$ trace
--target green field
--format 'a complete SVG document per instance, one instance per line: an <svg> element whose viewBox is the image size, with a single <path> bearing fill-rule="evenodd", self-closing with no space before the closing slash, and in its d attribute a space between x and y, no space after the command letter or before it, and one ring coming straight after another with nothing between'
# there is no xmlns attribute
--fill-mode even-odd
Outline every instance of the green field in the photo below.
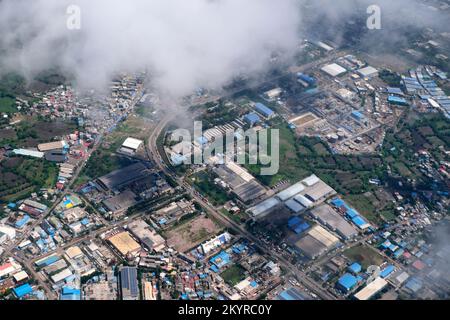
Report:
<svg viewBox="0 0 450 320"><path fill-rule="evenodd" d="M220 274L220 275L224 280L226 282L230 285L233 286L245 279L245 271L240 265L236 264L235 264Z"/></svg>
<svg viewBox="0 0 450 320"><path fill-rule="evenodd" d="M384 258L377 252L372 248L368 246L360 245L361 246L356 246L347 250L343 254L352 262L357 262L361 264L365 271L369 266L374 265L380 266L384 262Z"/></svg>
<svg viewBox="0 0 450 320"><path fill-rule="evenodd" d="M16 157L3 160L0 164L0 201L6 202L13 201L26 197L31 193L37 191L41 188L50 188L54 186L58 173L58 167L53 163L48 162L42 159L37 159L21 157Z"/></svg>
<svg viewBox="0 0 450 320"><path fill-rule="evenodd" d="M228 196L226 192L221 188L214 183L215 175L211 172L200 172L189 178L194 185L201 193L206 195L213 205L221 205L225 204L228 200Z"/></svg>
<svg viewBox="0 0 450 320"><path fill-rule="evenodd" d="M0 113L6 113L8 114L17 112L17 108L15 106L15 100L9 97L0 97Z"/></svg>

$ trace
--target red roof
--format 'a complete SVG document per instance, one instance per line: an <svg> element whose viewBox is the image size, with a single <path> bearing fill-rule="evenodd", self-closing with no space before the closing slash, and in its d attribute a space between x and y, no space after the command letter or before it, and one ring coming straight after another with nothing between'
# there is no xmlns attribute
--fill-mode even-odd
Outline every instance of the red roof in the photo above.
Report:
<svg viewBox="0 0 450 320"><path fill-rule="evenodd" d="M421 260L416 260L412 265L415 269L419 270L423 270L426 266Z"/></svg>
<svg viewBox="0 0 450 320"><path fill-rule="evenodd" d="M5 264L0 266L0 271L2 271L9 268L13 266L11 263L7 263Z"/></svg>

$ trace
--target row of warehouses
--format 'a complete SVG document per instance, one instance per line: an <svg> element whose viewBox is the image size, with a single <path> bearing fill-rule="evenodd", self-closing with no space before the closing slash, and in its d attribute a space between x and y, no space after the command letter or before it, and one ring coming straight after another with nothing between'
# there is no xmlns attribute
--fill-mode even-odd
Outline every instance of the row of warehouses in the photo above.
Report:
<svg viewBox="0 0 450 320"><path fill-rule="evenodd" d="M248 210L255 219L263 218L277 209L283 204L288 208L295 213L299 213L320 203L332 195L336 194L335 190L333 189L321 180L315 175L311 175L311 176L291 186L272 197L262 202Z"/></svg>

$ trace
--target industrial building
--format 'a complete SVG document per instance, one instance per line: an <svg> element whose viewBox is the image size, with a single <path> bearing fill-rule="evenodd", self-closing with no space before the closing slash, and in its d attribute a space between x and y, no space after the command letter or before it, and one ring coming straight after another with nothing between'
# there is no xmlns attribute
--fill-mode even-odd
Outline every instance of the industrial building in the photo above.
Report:
<svg viewBox="0 0 450 320"><path fill-rule="evenodd" d="M261 122L261 120L257 113L250 113L244 116L244 121L252 127L257 124Z"/></svg>
<svg viewBox="0 0 450 320"><path fill-rule="evenodd" d="M375 280L370 283L365 287L355 294L354 297L358 300L368 300L374 297L375 295L381 291L388 285L387 281L380 277L377 277Z"/></svg>
<svg viewBox="0 0 450 320"><path fill-rule="evenodd" d="M143 179L150 174L148 169L143 163L139 162L121 169L116 170L108 174L97 179L97 183L106 190L119 190L134 182L138 180Z"/></svg>
<svg viewBox="0 0 450 320"><path fill-rule="evenodd" d="M226 165L221 165L213 169L214 171L219 177L231 190L237 197L241 201L244 203L248 203L262 196L266 193L266 189L247 171L243 168L233 162L227 162Z"/></svg>
<svg viewBox="0 0 450 320"><path fill-rule="evenodd" d="M16 155L33 157L36 158L42 159L44 156L45 155L44 152L36 151L37 150L21 149L14 149L12 152Z"/></svg>
<svg viewBox="0 0 450 320"><path fill-rule="evenodd" d="M285 201L292 198L296 195L303 191L305 188L302 182L299 182L284 190L276 195L277 198L282 201Z"/></svg>
<svg viewBox="0 0 450 320"><path fill-rule="evenodd" d="M319 225L317 225L312 228L299 240L295 242L295 247L301 251L304 255L310 259L314 259L325 253L327 251L336 247L339 242L339 239Z"/></svg>
<svg viewBox="0 0 450 320"><path fill-rule="evenodd" d="M362 77L365 78L370 78L378 76L378 70L375 68L371 66L367 66L367 67L357 70L357 74Z"/></svg>
<svg viewBox="0 0 450 320"><path fill-rule="evenodd" d="M348 240L358 235L358 231L332 208L329 205L325 204L311 210L310 215L315 219L335 232L345 240Z"/></svg>
<svg viewBox="0 0 450 320"><path fill-rule="evenodd" d="M256 103L255 105L255 109L259 114L263 115L266 119L270 119L274 117L276 113L265 105L261 103Z"/></svg>
<svg viewBox="0 0 450 320"><path fill-rule="evenodd" d="M16 297L20 299L32 293L33 292L33 288L27 283L13 289L13 292Z"/></svg>
<svg viewBox="0 0 450 320"><path fill-rule="evenodd" d="M166 240L153 230L151 230L149 225L145 221L141 220L138 220L133 222L128 225L128 229L135 237L141 241L144 246L151 250L158 252L162 250L166 247Z"/></svg>
<svg viewBox="0 0 450 320"><path fill-rule="evenodd" d="M391 94L388 98L388 102L395 105L405 106L409 106L409 104L405 98L404 100L404 98L392 95Z"/></svg>
<svg viewBox="0 0 450 320"><path fill-rule="evenodd" d="M130 137L126 139L122 145L121 148L128 150L130 150L128 151L134 153L143 145L144 141L140 140Z"/></svg>
<svg viewBox="0 0 450 320"><path fill-rule="evenodd" d="M303 206L303 207L308 208L312 207L314 203L310 200L301 194L294 197L294 200Z"/></svg>
<svg viewBox="0 0 450 320"><path fill-rule="evenodd" d="M310 224L303 219L303 218L296 216L295 217L291 217L288 221L288 228L297 234L300 234L304 232L310 228Z"/></svg>
<svg viewBox="0 0 450 320"><path fill-rule="evenodd" d="M129 208L135 204L136 204L136 196L132 191L128 190L125 191L117 195L107 199L103 201L103 205L104 205L106 209L114 215L118 215L123 213Z"/></svg>
<svg viewBox="0 0 450 320"><path fill-rule="evenodd" d="M137 268L133 267L128 267L126 266L121 268L120 273L120 291L122 300L139 300L139 292L137 276Z"/></svg>
<svg viewBox="0 0 450 320"><path fill-rule="evenodd" d="M347 72L347 70L341 66L335 63L331 64L324 66L321 70L327 74L332 77L336 77L341 75Z"/></svg>
<svg viewBox="0 0 450 320"><path fill-rule="evenodd" d="M317 203L328 198L328 197L336 194L336 191L332 188L322 181L321 180L315 184L309 188L308 188L304 194L304 196L310 200L315 203Z"/></svg>
<svg viewBox="0 0 450 320"><path fill-rule="evenodd" d="M16 235L16 231L15 229L4 225L0 225L0 245L5 242L8 241L15 239Z"/></svg>
<svg viewBox="0 0 450 320"><path fill-rule="evenodd" d="M276 209L281 203L279 200L274 197L273 197L264 201L253 207L248 210L254 218L261 218L267 215Z"/></svg>
<svg viewBox="0 0 450 320"><path fill-rule="evenodd" d="M40 144L38 146L38 150L41 152L47 152L49 151L63 149L68 147L67 143L64 141L55 141L57 142L52 142Z"/></svg>
<svg viewBox="0 0 450 320"><path fill-rule="evenodd" d="M345 293L347 293L354 289L359 283L361 279L360 279L352 274L346 273L337 280L336 286L338 289Z"/></svg>
<svg viewBox="0 0 450 320"><path fill-rule="evenodd" d="M107 239L111 244L123 257L136 256L139 252L141 250L141 246L132 238L128 232L124 231L123 231L109 237Z"/></svg>
<svg viewBox="0 0 450 320"><path fill-rule="evenodd" d="M302 294L298 289L291 287L281 292L275 299L277 300L292 301L304 300L308 300L310 299L306 294Z"/></svg>
<svg viewBox="0 0 450 320"><path fill-rule="evenodd" d="M202 253L206 255L207 254L213 250L220 247L225 244L229 242L231 239L231 235L227 232L224 233L219 235L210 240L206 241L200 245L200 249Z"/></svg>
<svg viewBox="0 0 450 320"><path fill-rule="evenodd" d="M264 96L268 98L269 100L273 100L277 98L282 94L283 90L280 88L275 88L273 89L268 91L264 93Z"/></svg>
<svg viewBox="0 0 450 320"><path fill-rule="evenodd" d="M299 213L305 210L306 208L298 202L293 199L291 199L285 202L285 206L289 209L294 213Z"/></svg>

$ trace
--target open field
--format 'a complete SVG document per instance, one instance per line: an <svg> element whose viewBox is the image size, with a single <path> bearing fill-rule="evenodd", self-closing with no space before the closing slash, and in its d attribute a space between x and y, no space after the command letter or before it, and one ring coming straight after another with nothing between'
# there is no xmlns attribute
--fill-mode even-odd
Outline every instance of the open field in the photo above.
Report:
<svg viewBox="0 0 450 320"><path fill-rule="evenodd" d="M353 262L357 262L361 264L364 269L372 265L380 265L384 262L384 258L377 252L373 249L369 247L364 245L360 245L346 250L343 254L349 259Z"/></svg>
<svg viewBox="0 0 450 320"><path fill-rule="evenodd" d="M220 275L229 285L234 286L240 282L245 279L245 271L240 265L236 264L230 267L221 273Z"/></svg>
<svg viewBox="0 0 450 320"><path fill-rule="evenodd" d="M42 121L35 117L23 117L25 118L11 129L1 129L0 144L8 144L15 147L24 147L22 148L36 147L39 143L48 142L52 140L55 137L66 135L73 132L77 127L74 122L60 121Z"/></svg>
<svg viewBox="0 0 450 320"><path fill-rule="evenodd" d="M56 165L41 159L35 159L19 157L14 157L6 159L0 163L0 201L6 202L18 200L41 188L48 188L53 186L56 181L58 173L58 169Z"/></svg>
<svg viewBox="0 0 450 320"><path fill-rule="evenodd" d="M215 222L207 217L203 216L199 216L171 230L166 233L167 242L169 246L173 246L176 250L181 252L185 252L195 247L204 241L208 239L218 232L219 232L220 228Z"/></svg>

